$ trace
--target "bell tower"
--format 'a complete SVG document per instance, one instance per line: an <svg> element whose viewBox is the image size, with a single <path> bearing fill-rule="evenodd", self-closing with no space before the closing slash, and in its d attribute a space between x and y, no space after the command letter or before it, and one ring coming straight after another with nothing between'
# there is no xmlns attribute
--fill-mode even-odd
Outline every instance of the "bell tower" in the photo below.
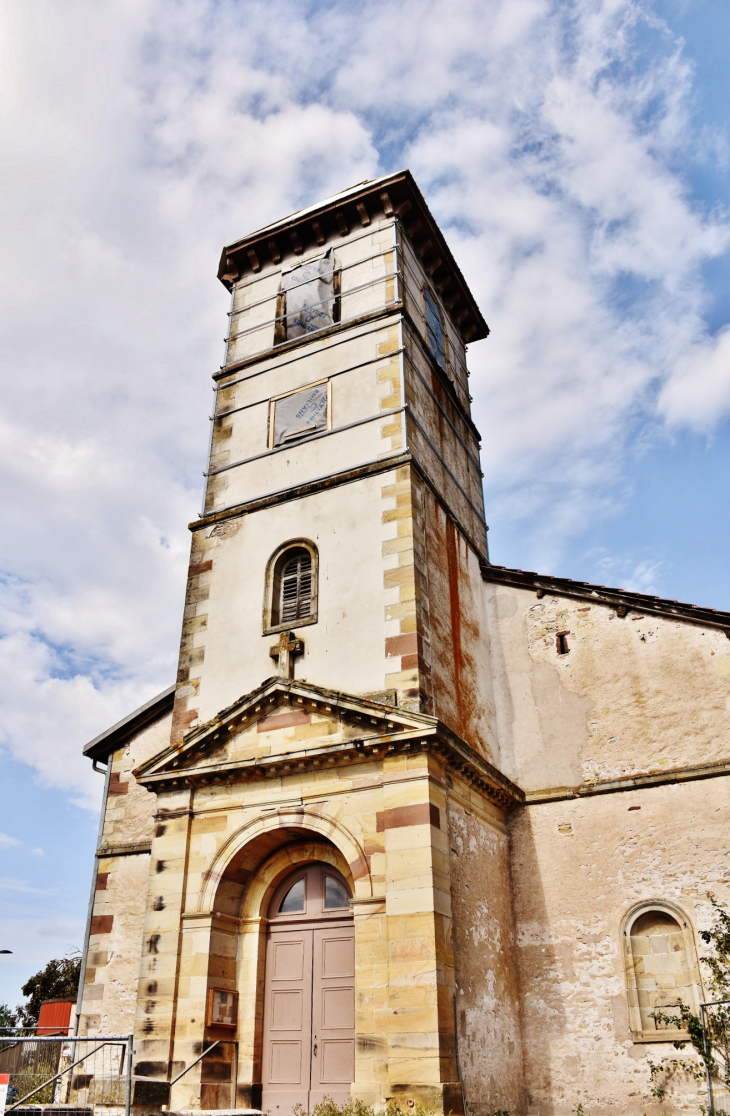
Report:
<svg viewBox="0 0 730 1116"><path fill-rule="evenodd" d="M134 780L157 797L135 1024L136 1073L142 1090L159 1084L173 1109L261 1108L284 1116L329 1096L342 1103L354 1095L380 1108L391 1096L459 1113L461 1092L455 1044L455 994L449 830L452 809L503 836L505 810L522 793L497 771L482 581L487 555L477 432L470 417L465 345L487 335L487 327L409 172L364 183L231 244L223 252L218 276L231 293L226 361L214 376L217 388L204 507L191 529L193 538L170 746L134 768ZM493 861L496 893L506 893L506 858Z"/></svg>
<svg viewBox="0 0 730 1116"><path fill-rule="evenodd" d="M465 345L488 335L487 327L411 175L407 171L363 184L234 242L223 250L218 277L231 292L226 361L214 375L217 391L203 514L195 523L175 708L175 740L272 674L271 649L285 630L294 650L281 652L278 669L331 689L372 696L410 710L435 714L484 755L492 752L489 684L478 658L483 625L480 565L488 561L477 433L471 418ZM299 555L299 586L291 573ZM300 597L282 605L286 592Z"/></svg>

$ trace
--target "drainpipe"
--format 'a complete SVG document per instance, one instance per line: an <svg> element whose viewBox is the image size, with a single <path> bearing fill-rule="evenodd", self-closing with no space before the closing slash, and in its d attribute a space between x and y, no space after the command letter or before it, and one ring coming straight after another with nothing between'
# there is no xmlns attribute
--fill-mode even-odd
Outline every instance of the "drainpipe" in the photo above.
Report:
<svg viewBox="0 0 730 1116"><path fill-rule="evenodd" d="M99 858L96 854L102 840L107 805L113 754L111 752L107 758L107 767L103 768L97 766L97 759L93 760L92 766L94 771L104 774L105 780L97 840L95 846L91 885L81 966L74 1028L73 1035L78 1035L85 979L87 967L87 962L97 879Z"/></svg>

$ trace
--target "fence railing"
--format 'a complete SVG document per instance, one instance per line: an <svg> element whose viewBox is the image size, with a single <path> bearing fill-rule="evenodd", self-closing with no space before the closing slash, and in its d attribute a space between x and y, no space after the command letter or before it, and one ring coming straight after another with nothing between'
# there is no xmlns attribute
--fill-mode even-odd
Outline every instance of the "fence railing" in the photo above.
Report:
<svg viewBox="0 0 730 1116"><path fill-rule="evenodd" d="M730 999L700 1003L700 1014L705 1062L705 1073L708 1104L708 1110L710 1114L730 1111ZM715 1076L710 1069L710 1061L715 1064Z"/></svg>
<svg viewBox="0 0 730 1116"><path fill-rule="evenodd" d="M32 1106L37 1113L39 1106L73 1108L79 1115L84 1112L91 1116L129 1116L131 1101L132 1067L132 1036L107 1036L85 1037L56 1035L31 1036L5 1031L0 1037L0 1073L10 1075L6 1111L24 1116L23 1109Z"/></svg>

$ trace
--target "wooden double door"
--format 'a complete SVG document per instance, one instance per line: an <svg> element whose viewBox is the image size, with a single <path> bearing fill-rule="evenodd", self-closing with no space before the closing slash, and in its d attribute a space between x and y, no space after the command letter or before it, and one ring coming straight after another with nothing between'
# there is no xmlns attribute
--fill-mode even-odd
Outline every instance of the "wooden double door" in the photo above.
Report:
<svg viewBox="0 0 730 1116"><path fill-rule="evenodd" d="M266 958L262 1076L262 1109L274 1116L289 1116L297 1103L308 1111L326 1096L341 1104L349 1099L354 1073L355 1035L355 948L353 920L349 908L349 888L339 873L328 865L315 864L290 875L275 892L270 909Z"/></svg>

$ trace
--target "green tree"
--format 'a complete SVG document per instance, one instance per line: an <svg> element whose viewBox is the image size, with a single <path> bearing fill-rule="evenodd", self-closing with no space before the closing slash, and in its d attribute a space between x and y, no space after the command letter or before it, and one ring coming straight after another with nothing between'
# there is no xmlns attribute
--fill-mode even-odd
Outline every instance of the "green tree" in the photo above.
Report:
<svg viewBox="0 0 730 1116"><path fill-rule="evenodd" d="M11 1028L15 1026L17 1022L17 1015L7 1004L0 1004L0 1030L4 1028Z"/></svg>
<svg viewBox="0 0 730 1116"><path fill-rule="evenodd" d="M706 1025L704 1033L701 1018L679 1000L677 1006L680 1018L658 1011L652 1014L655 1021L673 1028L679 1023L689 1036L688 1040L673 1041L675 1049L684 1050L689 1043L699 1055L699 1059L664 1059L658 1063L650 1063L654 1095L663 1100L670 1077L677 1071L683 1071L698 1081L704 1080L708 1072L713 1081L730 1090L730 913L720 906L711 893L709 897L714 910L715 923L711 930L700 931L700 938L712 951L701 959L710 972L709 983L710 1001L729 1001L717 1005L706 1012Z"/></svg>
<svg viewBox="0 0 730 1116"><path fill-rule="evenodd" d="M50 960L42 970L30 977L22 987L21 991L26 998L26 1003L17 1008L19 1026L32 1028L37 1024L41 1003L46 1000L66 998L75 999L78 992L81 962L80 956Z"/></svg>

